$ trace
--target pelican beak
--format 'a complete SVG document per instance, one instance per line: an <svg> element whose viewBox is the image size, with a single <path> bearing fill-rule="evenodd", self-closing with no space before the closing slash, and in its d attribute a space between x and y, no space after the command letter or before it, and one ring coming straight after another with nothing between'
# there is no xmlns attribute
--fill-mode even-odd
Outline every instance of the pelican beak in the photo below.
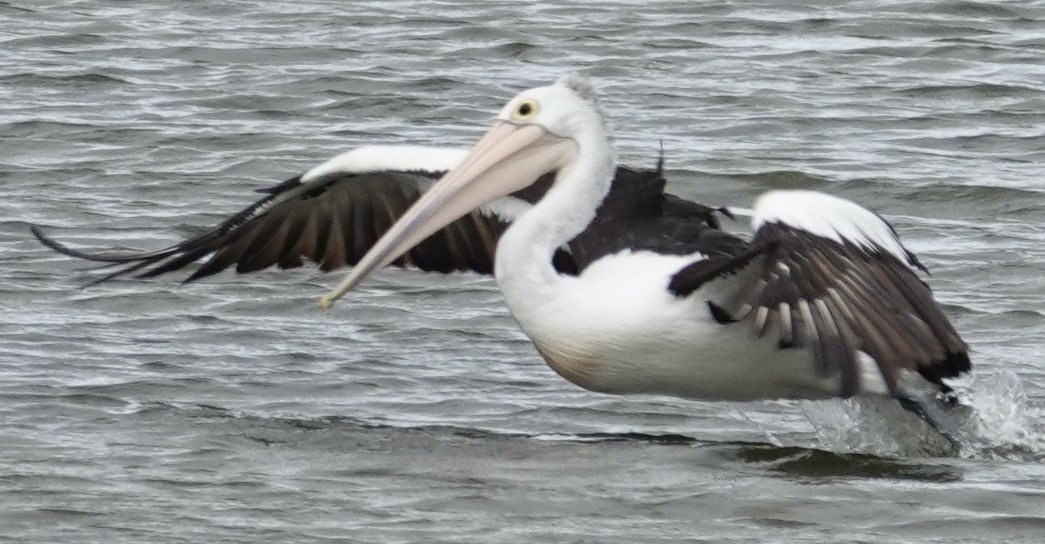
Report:
<svg viewBox="0 0 1045 544"><path fill-rule="evenodd" d="M440 229L485 203L529 186L543 175L566 167L577 154L577 145L572 139L556 136L537 124L517 124L498 120L458 166L446 174L409 209L368 251L339 286L321 299L321 306L326 309L376 269L383 268Z"/></svg>

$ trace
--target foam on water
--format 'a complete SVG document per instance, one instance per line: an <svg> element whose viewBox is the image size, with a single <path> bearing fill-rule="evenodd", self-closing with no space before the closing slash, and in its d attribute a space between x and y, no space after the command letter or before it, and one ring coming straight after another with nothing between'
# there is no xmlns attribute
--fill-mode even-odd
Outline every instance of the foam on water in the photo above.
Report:
<svg viewBox="0 0 1045 544"><path fill-rule="evenodd" d="M822 447L834 451L865 453L887 456L958 456L969 459L1001 459L1015 461L1045 462L1045 425L1042 408L1031 403L1017 374L1010 371L977 376L959 389L963 403L972 409L954 437L960 442L960 451L954 451L942 436L891 399L857 398L841 401L802 401L802 410L814 427Z"/></svg>

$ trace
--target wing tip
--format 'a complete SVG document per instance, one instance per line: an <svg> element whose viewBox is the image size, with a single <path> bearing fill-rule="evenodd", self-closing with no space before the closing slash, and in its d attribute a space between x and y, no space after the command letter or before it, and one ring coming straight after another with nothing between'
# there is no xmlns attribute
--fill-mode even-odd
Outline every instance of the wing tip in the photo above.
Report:
<svg viewBox="0 0 1045 544"><path fill-rule="evenodd" d="M111 264L121 264L137 260L131 256L126 256L112 255L97 253L90 253L75 249L54 239L45 233L40 226L33 224L29 224L30 231L37 240L45 246L61 254L72 257L95 262L99 262Z"/></svg>
<svg viewBox="0 0 1045 544"><path fill-rule="evenodd" d="M971 371L972 365L971 359L967 350L949 351L941 358L936 360L922 368L918 370L925 378L937 384L942 384L943 378L955 378Z"/></svg>

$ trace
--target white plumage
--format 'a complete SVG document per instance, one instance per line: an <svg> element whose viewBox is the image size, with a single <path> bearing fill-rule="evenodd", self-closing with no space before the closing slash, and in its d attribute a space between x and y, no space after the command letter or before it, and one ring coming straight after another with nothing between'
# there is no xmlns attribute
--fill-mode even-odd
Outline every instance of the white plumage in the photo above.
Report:
<svg viewBox="0 0 1045 544"><path fill-rule="evenodd" d="M877 215L850 201L819 192L791 190L766 192L756 199L752 220L752 229L757 230L768 223L779 223L842 243L848 242L869 251L885 251L895 256L902 262L910 264L910 255L890 226Z"/></svg>
<svg viewBox="0 0 1045 544"><path fill-rule="evenodd" d="M443 172L457 166L467 154L467 149L443 147L432 147L401 145L373 145L359 147L338 155L307 171L301 177L301 181L306 183L327 175L353 173L361 173L385 171L400 171Z"/></svg>

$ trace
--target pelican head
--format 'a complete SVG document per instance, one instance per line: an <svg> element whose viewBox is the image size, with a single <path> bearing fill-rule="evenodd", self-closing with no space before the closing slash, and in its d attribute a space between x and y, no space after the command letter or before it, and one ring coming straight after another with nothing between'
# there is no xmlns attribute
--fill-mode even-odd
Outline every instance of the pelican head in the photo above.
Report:
<svg viewBox="0 0 1045 544"><path fill-rule="evenodd" d="M483 204L531 185L545 174L562 172L573 166L584 148L592 144L605 146L607 140L605 123L594 92L584 80L574 76L565 76L552 85L523 91L507 103L498 115L493 125L458 166L446 174L409 209L372 247L337 288L321 299L321 306L327 308L372 272L387 265L438 230Z"/></svg>

